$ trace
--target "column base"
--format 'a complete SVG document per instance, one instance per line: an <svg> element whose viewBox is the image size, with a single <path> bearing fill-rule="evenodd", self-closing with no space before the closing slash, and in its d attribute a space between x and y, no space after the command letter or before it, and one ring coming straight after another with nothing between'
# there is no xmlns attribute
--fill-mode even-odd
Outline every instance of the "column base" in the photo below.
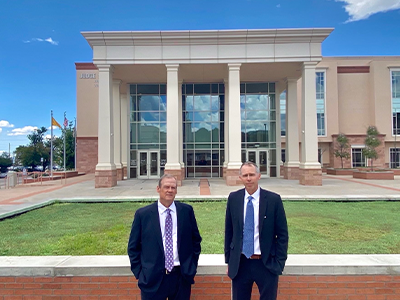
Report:
<svg viewBox="0 0 400 300"><path fill-rule="evenodd" d="M112 187L117 185L117 170L96 170L95 173L95 188L107 188Z"/></svg>
<svg viewBox="0 0 400 300"><path fill-rule="evenodd" d="M118 168L116 169L117 173L117 181L119 181L123 180L123 170L122 168Z"/></svg>
<svg viewBox="0 0 400 300"><path fill-rule="evenodd" d="M225 167L223 167L223 179L226 179L226 174L227 168Z"/></svg>
<svg viewBox="0 0 400 300"><path fill-rule="evenodd" d="M290 167L284 166L283 170L284 175L284 179L293 180L299 180L300 178L300 172L299 167Z"/></svg>
<svg viewBox="0 0 400 300"><path fill-rule="evenodd" d="M181 172L181 178L183 181L186 177L185 176L185 167L182 167Z"/></svg>
<svg viewBox="0 0 400 300"><path fill-rule="evenodd" d="M182 170L180 169L165 169L164 172L164 174L169 174L173 175L176 179L177 180L177 184L178 186L182 186Z"/></svg>
<svg viewBox="0 0 400 300"><path fill-rule="evenodd" d="M229 186L235 186L242 185L242 183L239 178L239 170L241 169L226 169L226 178L225 176L226 184Z"/></svg>
<svg viewBox="0 0 400 300"><path fill-rule="evenodd" d="M300 176L299 181L300 185L317 186L322 186L322 170L320 169L304 169L300 168L299 171Z"/></svg>
<svg viewBox="0 0 400 300"><path fill-rule="evenodd" d="M123 176L123 180L126 179L127 179L127 168L125 165L122 169Z"/></svg>

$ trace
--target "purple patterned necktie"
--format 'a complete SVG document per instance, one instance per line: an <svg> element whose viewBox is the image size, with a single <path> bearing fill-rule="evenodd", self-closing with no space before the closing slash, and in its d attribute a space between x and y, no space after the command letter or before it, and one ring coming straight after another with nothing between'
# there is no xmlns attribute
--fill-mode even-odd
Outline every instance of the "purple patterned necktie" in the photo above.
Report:
<svg viewBox="0 0 400 300"><path fill-rule="evenodd" d="M173 269L174 263L173 250L173 246L172 231L173 227L172 224L171 209L167 208L167 214L165 222L165 267L169 272Z"/></svg>

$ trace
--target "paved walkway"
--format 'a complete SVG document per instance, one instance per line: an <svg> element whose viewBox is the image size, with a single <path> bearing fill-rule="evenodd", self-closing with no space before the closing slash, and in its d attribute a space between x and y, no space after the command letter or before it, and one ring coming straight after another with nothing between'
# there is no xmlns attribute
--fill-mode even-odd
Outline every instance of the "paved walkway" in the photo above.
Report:
<svg viewBox="0 0 400 300"><path fill-rule="evenodd" d="M145 180L133 179L120 181L116 187L99 189L94 189L94 174L87 174L62 181L58 180L48 182L19 185L11 189L0 189L0 218L40 206L52 200L96 200L157 199L158 195L156 191L157 180ZM340 201L377 199L378 200L400 200L400 176L395 176L395 180L362 180L354 179L350 176L333 176L323 175L323 185L318 187L312 186L301 186L297 180L287 180L275 178L267 178L259 180L262 187L278 193L286 200L301 200L305 199L312 200L336 200ZM226 186L224 179L208 179L209 189L204 194L204 180L200 185L200 179L187 179L183 181L183 186L178 188L177 199L225 199L231 191L241 187Z"/></svg>

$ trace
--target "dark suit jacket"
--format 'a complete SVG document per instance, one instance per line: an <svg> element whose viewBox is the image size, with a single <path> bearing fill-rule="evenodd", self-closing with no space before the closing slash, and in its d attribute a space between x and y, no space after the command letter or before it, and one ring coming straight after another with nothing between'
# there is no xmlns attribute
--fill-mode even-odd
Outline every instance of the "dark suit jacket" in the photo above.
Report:
<svg viewBox="0 0 400 300"><path fill-rule="evenodd" d="M281 197L277 194L260 188L259 211L259 235L262 261L267 268L273 273L278 275L282 274L287 257L288 241L288 231L285 213ZM228 275L232 280L237 274L239 269L240 257L242 252L243 238L244 214L244 203L245 189L230 193L227 204L225 226L225 242L224 246L225 256L225 261L228 265Z"/></svg>
<svg viewBox="0 0 400 300"><path fill-rule="evenodd" d="M142 291L150 294L156 293L159 287L165 273L165 258L160 225L157 202L153 203L136 211L130 235L128 246L128 254L130 259L131 269L133 273L138 280L138 286ZM177 213L177 244L180 263L180 269L184 280L192 284L194 283L194 277L196 273L199 256L201 249L201 238L192 206L175 201Z"/></svg>

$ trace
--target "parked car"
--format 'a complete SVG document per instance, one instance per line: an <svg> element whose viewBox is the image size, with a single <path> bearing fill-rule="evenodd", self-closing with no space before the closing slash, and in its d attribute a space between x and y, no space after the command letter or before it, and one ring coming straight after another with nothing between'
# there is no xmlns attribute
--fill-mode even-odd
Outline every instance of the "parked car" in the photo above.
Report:
<svg viewBox="0 0 400 300"><path fill-rule="evenodd" d="M7 173L0 173L0 178L6 178L7 177Z"/></svg>

